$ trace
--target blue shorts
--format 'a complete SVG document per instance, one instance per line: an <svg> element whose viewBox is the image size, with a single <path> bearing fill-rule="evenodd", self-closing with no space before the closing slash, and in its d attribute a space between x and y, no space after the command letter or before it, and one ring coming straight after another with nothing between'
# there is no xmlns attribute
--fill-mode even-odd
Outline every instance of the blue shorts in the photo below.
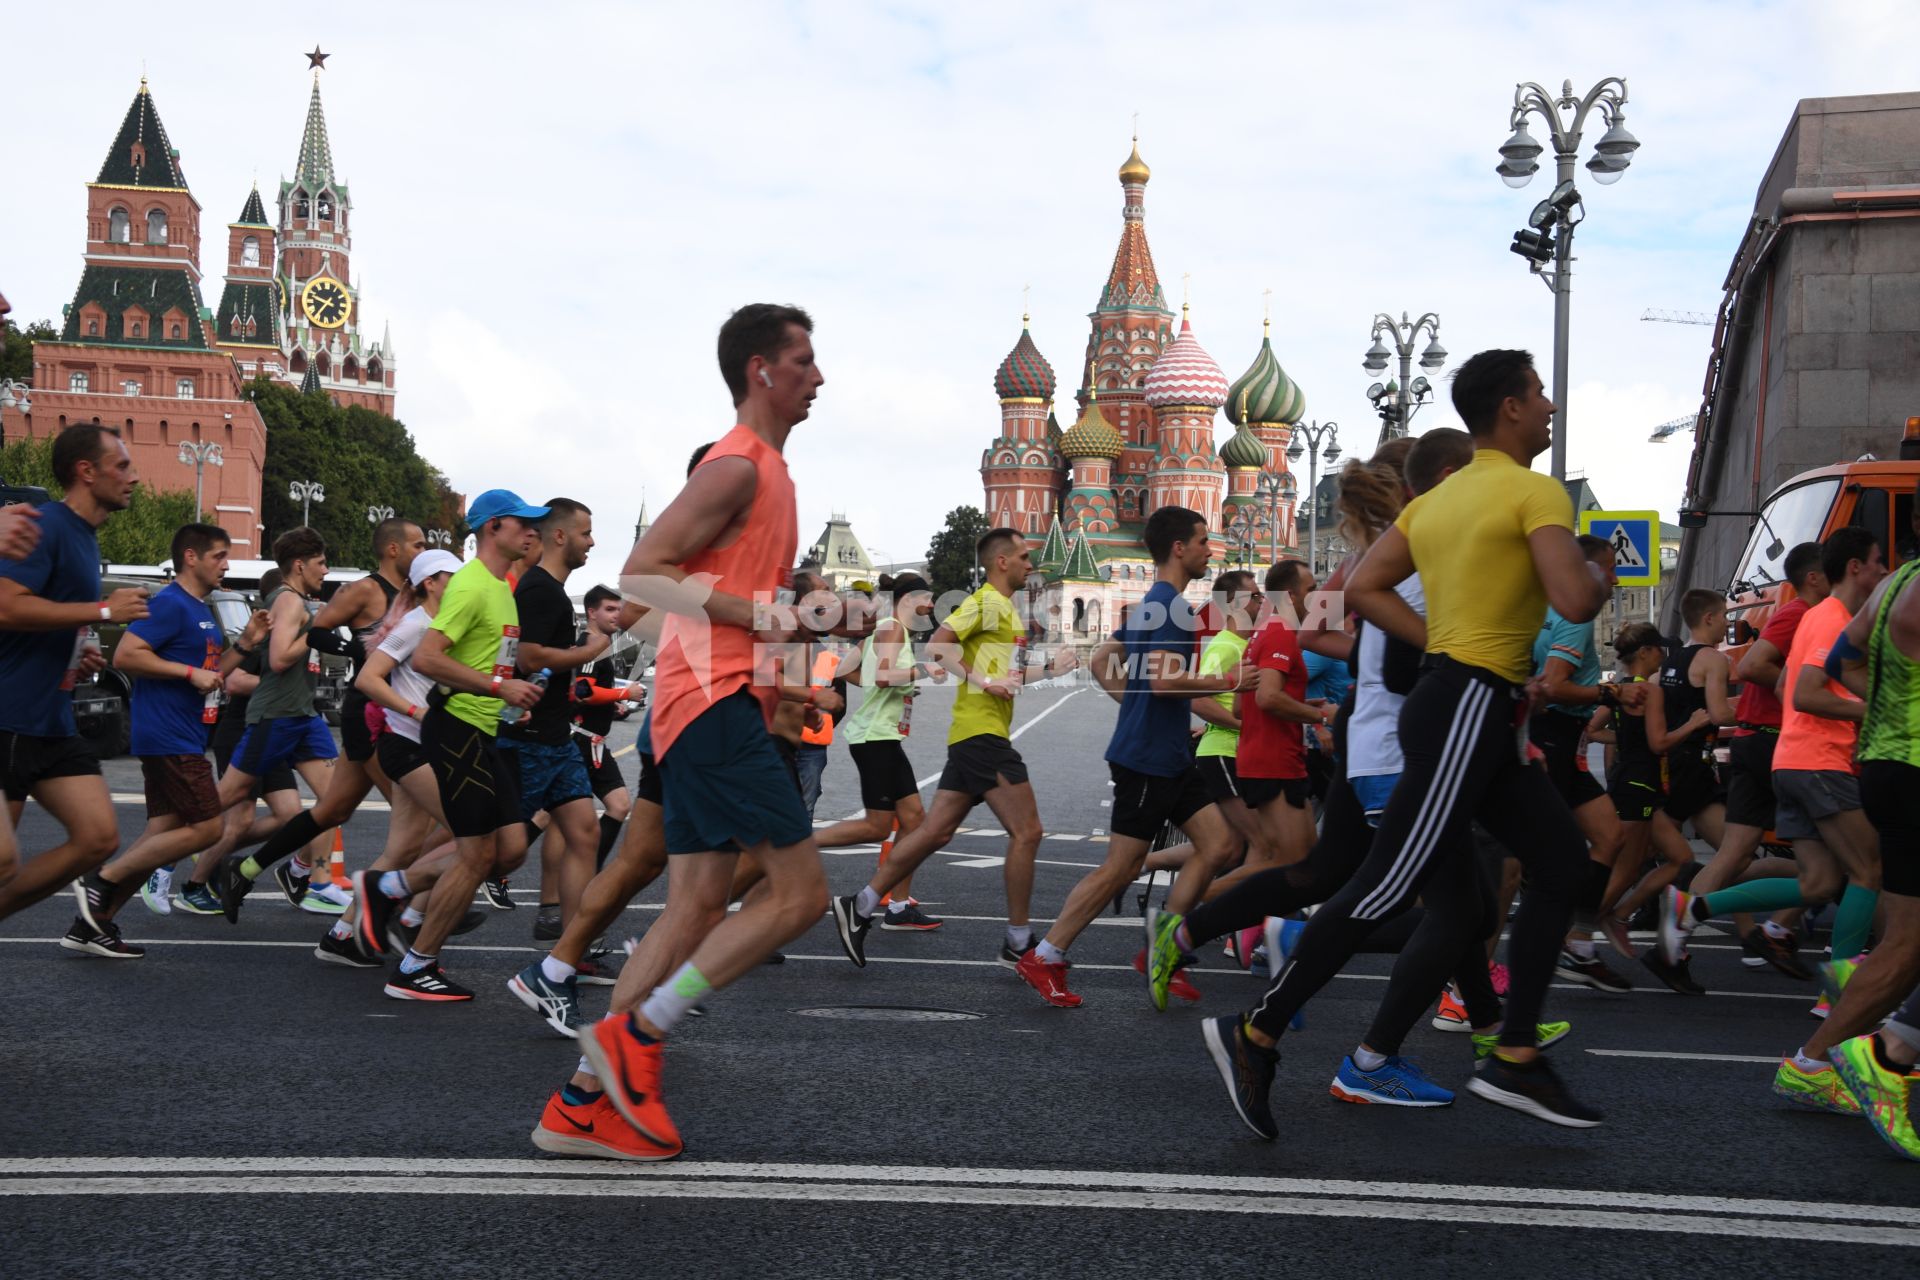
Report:
<svg viewBox="0 0 1920 1280"><path fill-rule="evenodd" d="M1369 827L1377 828L1388 801L1401 776L1397 773L1365 776L1349 779L1349 784L1362 809Z"/></svg>
<svg viewBox="0 0 1920 1280"><path fill-rule="evenodd" d="M334 760L339 753L325 720L317 715L303 717L271 718L249 725L236 745L231 758L231 766L255 778L263 777L282 767L311 760Z"/></svg>
<svg viewBox="0 0 1920 1280"><path fill-rule="evenodd" d="M503 734L496 741L506 761L517 764L523 821L543 810L550 812L566 803L593 797L592 785L580 752L570 740L552 745L515 739Z"/></svg>
<svg viewBox="0 0 1920 1280"><path fill-rule="evenodd" d="M813 828L800 799L793 775L777 751L756 699L743 689L719 701L682 730L658 765L663 791L663 827L667 853L734 852L765 842L779 849L810 839Z"/></svg>

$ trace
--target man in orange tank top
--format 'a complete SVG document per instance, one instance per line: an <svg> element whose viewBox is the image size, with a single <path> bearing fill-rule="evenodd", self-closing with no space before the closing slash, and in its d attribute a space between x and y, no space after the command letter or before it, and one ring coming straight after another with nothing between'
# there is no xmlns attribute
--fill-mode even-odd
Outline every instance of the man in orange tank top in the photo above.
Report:
<svg viewBox="0 0 1920 1280"><path fill-rule="evenodd" d="M684 1014L811 926L827 908L826 883L810 821L767 729L780 692L760 661L766 647L792 639L793 617L767 607L782 593L791 601L789 571L798 542L793 486L781 453L792 429L806 417L823 378L814 360L810 318L798 308L757 304L736 311L719 332L719 361L734 402L738 424L717 442L628 558L622 590L664 614L650 729L663 790L663 828L669 859L669 900L656 928L705 934L687 961L628 1015L609 1017L581 1035L582 1071L550 1099L534 1136L538 1146L565 1153L655 1161L680 1154L682 1140L660 1097L664 1042ZM751 854L764 871L767 888L735 915L725 909L740 854ZM612 1000L621 1009L635 996L624 977Z"/></svg>

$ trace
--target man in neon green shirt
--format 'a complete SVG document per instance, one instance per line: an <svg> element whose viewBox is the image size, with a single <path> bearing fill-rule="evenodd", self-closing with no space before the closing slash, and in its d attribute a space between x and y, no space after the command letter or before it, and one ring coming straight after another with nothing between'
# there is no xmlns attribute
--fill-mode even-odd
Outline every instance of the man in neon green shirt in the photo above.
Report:
<svg viewBox="0 0 1920 1280"><path fill-rule="evenodd" d="M1235 764L1241 725L1235 709L1238 694L1225 693L1192 701L1193 714L1208 724L1195 750L1195 762L1211 796L1247 848L1262 848L1254 818L1241 797ZM1206 642L1199 661L1199 674L1220 676L1238 669L1264 602L1254 574L1244 569L1222 573L1213 586L1213 600L1222 628Z"/></svg>

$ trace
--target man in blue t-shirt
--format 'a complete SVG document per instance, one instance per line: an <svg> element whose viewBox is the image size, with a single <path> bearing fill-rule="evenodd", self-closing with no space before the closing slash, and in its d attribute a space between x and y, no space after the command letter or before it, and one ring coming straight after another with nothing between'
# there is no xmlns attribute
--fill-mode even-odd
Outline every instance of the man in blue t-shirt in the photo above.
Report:
<svg viewBox="0 0 1920 1280"><path fill-rule="evenodd" d="M118 430L89 423L66 428L55 438L52 453L54 478L65 490L63 499L38 508L39 542L20 560L0 560L0 689L0 787L15 823L29 794L66 830L66 841L31 859L0 890L0 919L43 899L102 864L118 846L118 831L111 798L92 750L77 735L71 697L75 681L105 666L91 627L106 622L129 623L147 616L147 591L124 587L101 602L97 529L111 513L127 507L138 478Z"/></svg>
<svg viewBox="0 0 1920 1280"><path fill-rule="evenodd" d="M1107 859L1072 889L1046 937L1016 971L1052 1005L1076 1007L1082 999L1067 989L1065 953L1075 938L1121 890L1139 876L1154 839L1168 822L1183 828L1192 846L1169 896L1168 909L1183 914L1195 906L1211 879L1239 847L1231 829L1193 763L1190 727L1193 699L1251 687L1251 668L1243 666L1220 676L1198 675L1196 614L1182 595L1189 584L1206 573L1211 551L1205 519L1193 510L1172 506L1156 509L1145 524L1144 541L1156 564L1156 580L1116 637L1124 649L1126 671L1119 715L1106 754L1114 789ZM1135 959L1135 968L1145 973L1145 949Z"/></svg>
<svg viewBox="0 0 1920 1280"><path fill-rule="evenodd" d="M220 837L222 808L205 747L223 698L224 679L266 636L267 614L256 610L236 644L231 647L205 598L219 586L227 567L230 541L224 529L194 522L175 532L171 552L177 577L150 601L148 617L131 624L116 647L113 665L132 679L132 752L141 762L148 819L141 836L120 857L82 877L75 888L81 911L67 937L84 944L107 933L115 916L152 871L192 856L213 845ZM115 957L136 958L142 949L119 941L114 931Z"/></svg>

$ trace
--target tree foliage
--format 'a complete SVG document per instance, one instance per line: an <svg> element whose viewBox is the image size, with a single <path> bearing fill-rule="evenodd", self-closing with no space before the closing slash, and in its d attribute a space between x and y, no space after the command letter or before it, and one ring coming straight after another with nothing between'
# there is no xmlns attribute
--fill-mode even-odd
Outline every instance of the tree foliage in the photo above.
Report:
<svg viewBox="0 0 1920 1280"><path fill-rule="evenodd" d="M97 532L102 560L109 563L155 565L168 558L175 532L195 519L193 494L186 491L153 491L143 486L136 487L130 507L109 517ZM53 478L52 461L53 436L13 441L0 450L0 474L9 484L38 486L46 489L57 501L65 491Z"/></svg>
<svg viewBox="0 0 1920 1280"><path fill-rule="evenodd" d="M970 574L977 564L975 545L989 527L986 517L978 508L969 505L954 509L947 514L943 528L935 534L927 554L929 582L936 596L955 590L965 591L971 588Z"/></svg>
<svg viewBox="0 0 1920 1280"><path fill-rule="evenodd" d="M258 405L267 431L262 504L267 544L302 522L302 503L289 497L291 481L320 481L325 498L311 506L311 523L326 540L331 564L375 568L369 506L387 507L427 529L446 529L457 548L466 535L462 503L443 475L418 453L411 435L400 421L365 408L336 406L323 394L306 394L262 378L250 384L244 393Z"/></svg>
<svg viewBox="0 0 1920 1280"><path fill-rule="evenodd" d="M22 329L10 320L0 319L0 380L12 380L30 384L32 376L32 346L34 342L54 340L58 333L51 322L44 320L35 322Z"/></svg>

